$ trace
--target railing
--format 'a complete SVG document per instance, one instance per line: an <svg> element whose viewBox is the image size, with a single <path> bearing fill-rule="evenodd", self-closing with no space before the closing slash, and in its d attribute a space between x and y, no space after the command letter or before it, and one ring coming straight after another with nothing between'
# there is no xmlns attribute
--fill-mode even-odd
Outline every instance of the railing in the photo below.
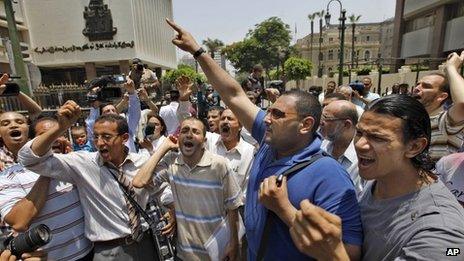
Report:
<svg viewBox="0 0 464 261"><path fill-rule="evenodd" d="M62 84L60 85L40 86L33 91L33 99L45 110L51 110L59 108L65 101L69 100L73 100L78 103L82 107L87 107L88 103L86 100L86 95L87 91L85 87L86 86L74 84ZM21 111L25 109L19 102L17 97L13 96L7 97L0 97L0 103L3 110L10 111Z"/></svg>

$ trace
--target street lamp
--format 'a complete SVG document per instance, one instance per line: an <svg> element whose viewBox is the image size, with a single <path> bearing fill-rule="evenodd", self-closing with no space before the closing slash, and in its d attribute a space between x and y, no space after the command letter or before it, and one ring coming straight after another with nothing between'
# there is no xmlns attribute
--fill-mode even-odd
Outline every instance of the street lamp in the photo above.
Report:
<svg viewBox="0 0 464 261"><path fill-rule="evenodd" d="M339 73L338 84L339 86L343 84L343 74L344 54L344 48L345 32L346 10L343 9L342 4L340 0L330 0L328 4L327 5L327 12L325 16L325 20L328 27L330 24L330 20L331 16L329 12L329 5L334 1L338 2L340 5L340 14L339 21L341 22L341 26L338 28L341 30L340 43L339 67L338 69Z"/></svg>

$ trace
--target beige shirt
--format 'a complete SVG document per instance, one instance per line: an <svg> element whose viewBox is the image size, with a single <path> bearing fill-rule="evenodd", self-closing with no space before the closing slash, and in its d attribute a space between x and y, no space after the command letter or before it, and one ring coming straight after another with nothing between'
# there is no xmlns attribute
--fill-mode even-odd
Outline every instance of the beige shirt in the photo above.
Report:
<svg viewBox="0 0 464 261"><path fill-rule="evenodd" d="M164 157L155 170L157 174L154 181L159 184L166 181L170 182L171 188L173 193L177 224L177 232L178 240L177 245L178 257L184 260L209 260L209 257L204 247L204 245L216 229L226 217L226 211L236 209L241 203L241 195L239 187L232 172L228 166L227 160L222 157L205 150L203 156L197 165L191 168L184 162L181 154L171 152Z"/></svg>
<svg viewBox="0 0 464 261"><path fill-rule="evenodd" d="M105 241L123 237L131 234L127 206L123 193L118 183L114 178L107 167L104 166L98 152L94 152L80 151L67 154L54 154L50 151L41 157L34 154L31 148L32 140L27 143L19 152L19 162L24 165L27 169L40 175L49 177L74 184L77 188L85 219L85 236L92 241ZM130 180L136 175L139 169L148 159L148 157L133 153L129 153L124 162L119 166ZM142 206L146 206L150 194L155 194L155 190L143 189L135 189L136 197L136 201ZM164 190L162 194L170 194L170 190Z"/></svg>
<svg viewBox="0 0 464 261"><path fill-rule="evenodd" d="M447 111L443 111L437 115L430 117L431 121L431 142L429 152L432 160L437 161L441 158L450 154L455 153L462 149L464 144L464 121L457 123L453 122L450 118Z"/></svg>

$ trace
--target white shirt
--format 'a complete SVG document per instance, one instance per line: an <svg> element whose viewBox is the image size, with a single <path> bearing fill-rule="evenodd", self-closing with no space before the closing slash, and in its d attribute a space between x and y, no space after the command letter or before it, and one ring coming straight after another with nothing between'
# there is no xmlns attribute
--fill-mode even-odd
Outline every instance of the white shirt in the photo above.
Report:
<svg viewBox="0 0 464 261"><path fill-rule="evenodd" d="M38 174L71 183L77 187L85 218L85 236L92 241L105 241L124 237L131 234L127 206L123 193L118 183L114 178L107 167L103 163L98 152L88 152L84 151L72 152L68 154L54 154L50 151L41 157L34 154L31 148L32 140L27 143L20 151L18 157L20 163L30 170ZM142 155L132 153L128 153L127 157L120 167L126 177L132 180L142 166L148 158ZM135 189L136 201L142 206L146 206L149 194L157 193L153 190L145 189ZM162 191L162 195L170 194L170 202L164 201L162 204L173 203L172 194L169 188Z"/></svg>
<svg viewBox="0 0 464 261"><path fill-rule="evenodd" d="M248 173L253 161L255 147L241 139L235 147L228 151L222 140L223 139L218 139L210 151L215 154L225 157L229 161L229 165L233 172L237 174L237 181L243 192L245 192L247 186L248 180Z"/></svg>
<svg viewBox="0 0 464 261"><path fill-rule="evenodd" d="M38 214L31 222L30 228L40 224L44 224L48 226L52 233L52 240L42 248L47 254L49 260L75 260L83 257L91 251L93 244L84 236L84 216L77 190L72 184L54 179L50 179L48 191L48 196L44 205ZM3 171L0 177L0 211L2 218L9 214L12 209L19 201L27 196L39 177L37 174L27 170L20 164L16 164L11 166Z"/></svg>
<svg viewBox="0 0 464 261"><path fill-rule="evenodd" d="M440 178L443 182L457 199L462 204L464 204L464 153L455 153L441 158L436 165L436 171Z"/></svg>
<svg viewBox="0 0 464 261"><path fill-rule="evenodd" d="M380 98L380 95L376 93L370 92L366 95L362 97L369 102L369 103L375 100ZM365 108L366 104L365 104L360 100L354 97L352 100L353 103L361 107L361 108Z"/></svg>
<svg viewBox="0 0 464 261"><path fill-rule="evenodd" d="M161 107L160 110L159 114L163 119L165 122L168 134L174 134L178 128L180 123L179 124L179 120L177 116L177 110L179 106L179 103L173 101L169 104Z"/></svg>
<svg viewBox="0 0 464 261"><path fill-rule="evenodd" d="M353 139L350 144L345 151L337 160L349 174L352 181L353 181L357 193L358 199L361 194L363 190L364 186L364 182L359 175L358 163L358 159L356 154ZM321 147L323 149L332 156L333 143L327 140L323 140Z"/></svg>

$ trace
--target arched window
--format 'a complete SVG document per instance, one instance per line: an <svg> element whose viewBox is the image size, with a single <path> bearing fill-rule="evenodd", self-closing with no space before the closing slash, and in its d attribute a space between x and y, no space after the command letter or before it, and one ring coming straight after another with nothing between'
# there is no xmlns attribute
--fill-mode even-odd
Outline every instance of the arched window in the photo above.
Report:
<svg viewBox="0 0 464 261"><path fill-rule="evenodd" d="M367 60L365 61L370 60L371 56L371 54L369 50L366 50L364 53L364 59Z"/></svg>
<svg viewBox="0 0 464 261"><path fill-rule="evenodd" d="M328 60L333 60L333 50L329 50L328 53Z"/></svg>

